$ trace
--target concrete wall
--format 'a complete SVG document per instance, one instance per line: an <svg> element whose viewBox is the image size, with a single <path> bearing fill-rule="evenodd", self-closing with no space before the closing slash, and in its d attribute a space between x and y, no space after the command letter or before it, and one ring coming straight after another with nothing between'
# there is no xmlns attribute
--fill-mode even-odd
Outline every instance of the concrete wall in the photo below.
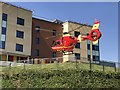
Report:
<svg viewBox="0 0 120 90"><path fill-rule="evenodd" d="M4 3L1 3L0 1L0 26L2 21L1 18L2 13L8 14L7 21L7 25L6 40L6 44L5 49L0 49L0 52L1 50L3 54L4 53L6 54L7 51L10 55L11 54L25 55L30 56L31 54L31 33L32 29L31 31L32 27L32 11L28 10L18 7ZM19 38L16 38L16 30L23 31L24 33L24 37L23 39ZM24 45L23 46L23 52L20 52L16 51L16 43ZM17 17L22 18L23 18L25 22L24 21L24 26L20 25L17 25ZM1 32L1 27L0 30ZM2 7L2 11L1 9Z"/></svg>

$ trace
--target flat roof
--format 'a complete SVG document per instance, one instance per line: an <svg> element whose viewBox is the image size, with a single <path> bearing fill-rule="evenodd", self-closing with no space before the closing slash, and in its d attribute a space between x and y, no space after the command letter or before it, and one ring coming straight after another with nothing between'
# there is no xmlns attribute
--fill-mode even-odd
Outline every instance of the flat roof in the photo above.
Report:
<svg viewBox="0 0 120 90"><path fill-rule="evenodd" d="M27 9L20 6L17 6L7 2L1 2L0 0L0 4L1 3L13 6L14 7L22 9L28 11L32 12L32 10Z"/></svg>
<svg viewBox="0 0 120 90"><path fill-rule="evenodd" d="M81 25L92 27L92 25L84 24L72 21L68 21L70 20L66 21L63 23L68 22Z"/></svg>
<svg viewBox="0 0 120 90"><path fill-rule="evenodd" d="M41 19L37 17L36 19L36 17L32 17L32 19L34 19L44 21L50 23L61 25L63 24L56 23L52 21L48 20Z"/></svg>

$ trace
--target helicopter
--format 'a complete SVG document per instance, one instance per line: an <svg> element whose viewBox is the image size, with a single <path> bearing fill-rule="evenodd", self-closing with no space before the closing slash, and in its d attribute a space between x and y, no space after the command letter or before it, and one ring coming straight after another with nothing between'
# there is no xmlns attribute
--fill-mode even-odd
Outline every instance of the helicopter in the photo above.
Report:
<svg viewBox="0 0 120 90"><path fill-rule="evenodd" d="M54 52L63 52L64 55L66 52L70 53L70 51L73 55L73 50L77 43L77 42L81 42L87 40L89 40L93 42L93 44L97 44L99 39L100 39L101 35L102 35L100 31L99 30L100 21L95 21L93 25L92 29L88 35L81 35L81 33L78 37L74 36L71 36L69 33L76 30L76 29L80 29L79 28L83 27L83 25L68 32L64 32L62 37L59 37L61 38L57 40L53 43L52 47L51 47ZM50 37L45 38L47 39Z"/></svg>

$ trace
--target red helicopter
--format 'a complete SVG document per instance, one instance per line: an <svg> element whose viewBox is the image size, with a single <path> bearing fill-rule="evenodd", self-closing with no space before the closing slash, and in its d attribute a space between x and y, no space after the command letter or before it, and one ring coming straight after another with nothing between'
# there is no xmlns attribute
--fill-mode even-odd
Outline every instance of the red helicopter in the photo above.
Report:
<svg viewBox="0 0 120 90"><path fill-rule="evenodd" d="M73 54L73 50L77 42L86 41L84 40L89 40L93 42L93 44L95 44L99 41L97 40L100 39L101 35L101 33L98 28L99 28L100 21L96 21L95 23L94 21L94 24L92 28L92 29L88 35L84 36L79 35L78 37L72 36L67 33L68 32L63 33L63 37L62 37L58 40L56 40L56 41L52 47L52 48L55 52L58 51L62 51L63 53L68 52L72 52ZM81 28L80 26L79 28Z"/></svg>
<svg viewBox="0 0 120 90"><path fill-rule="evenodd" d="M52 50L56 52L60 51L58 52L63 52L64 55L66 51L67 52L72 52L73 55L73 50L77 43L77 42L81 42L87 40L89 40L93 42L93 44L97 44L99 39L100 39L101 35L101 32L99 30L100 21L95 21L93 26L92 29L88 35L83 35L85 36L80 35L77 37L73 36L72 37L69 33L76 30L77 29L81 28L83 26L85 25L79 26L81 27L76 28L75 29L68 32L64 32L62 37L58 40L55 41L51 48L54 49ZM51 37L47 37L46 39L50 38ZM49 29L48 31L50 31Z"/></svg>

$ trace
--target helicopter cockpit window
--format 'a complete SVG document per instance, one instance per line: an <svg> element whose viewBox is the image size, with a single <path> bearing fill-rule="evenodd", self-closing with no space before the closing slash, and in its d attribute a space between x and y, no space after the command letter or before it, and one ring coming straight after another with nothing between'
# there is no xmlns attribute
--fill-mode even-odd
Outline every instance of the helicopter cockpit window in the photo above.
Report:
<svg viewBox="0 0 120 90"><path fill-rule="evenodd" d="M75 45L73 44L73 43L69 45L71 46Z"/></svg>
<svg viewBox="0 0 120 90"><path fill-rule="evenodd" d="M55 41L57 42L53 41L53 46L60 45L60 41Z"/></svg>
<svg viewBox="0 0 120 90"><path fill-rule="evenodd" d="M56 44L56 42L54 40L52 44L54 47Z"/></svg>
<svg viewBox="0 0 120 90"><path fill-rule="evenodd" d="M74 37L72 36L68 36L72 39L74 39Z"/></svg>
<svg viewBox="0 0 120 90"><path fill-rule="evenodd" d="M60 41L57 41L56 44L60 44Z"/></svg>

